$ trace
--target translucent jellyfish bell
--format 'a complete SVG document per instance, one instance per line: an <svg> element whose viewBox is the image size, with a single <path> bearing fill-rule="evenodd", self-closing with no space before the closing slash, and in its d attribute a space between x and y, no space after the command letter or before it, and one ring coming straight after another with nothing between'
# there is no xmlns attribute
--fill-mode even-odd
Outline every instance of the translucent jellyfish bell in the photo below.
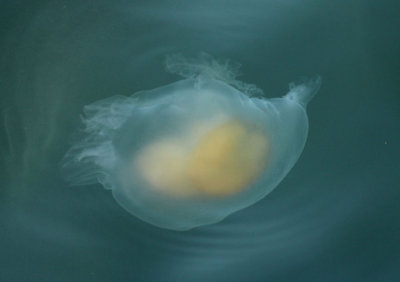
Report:
<svg viewBox="0 0 400 282"><path fill-rule="evenodd" d="M298 85L292 85L290 91L282 98L267 99L258 97L263 92L256 87L236 80L237 70L226 63L222 63L203 56L196 60L187 60L179 56L172 56L167 61L167 70L184 75L185 79L156 89L140 92L128 97L116 96L85 106L83 120L84 126L84 137L68 151L62 162L65 177L74 185L83 185L98 182L111 191L116 201L129 212L147 222L160 227L177 230L186 230L199 226L218 222L232 213L255 203L273 190L295 164L305 145L308 129L308 120L305 108L320 86L320 78Z"/></svg>

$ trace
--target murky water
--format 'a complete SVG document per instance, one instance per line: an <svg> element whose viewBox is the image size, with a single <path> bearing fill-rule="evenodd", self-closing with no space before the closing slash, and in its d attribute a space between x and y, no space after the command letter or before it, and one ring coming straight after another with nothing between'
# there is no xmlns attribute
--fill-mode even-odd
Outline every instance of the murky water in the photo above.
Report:
<svg viewBox="0 0 400 282"><path fill-rule="evenodd" d="M1 10L0 101L1 114L0 267L0 280L9 281L394 281L400 278L400 196L398 174L400 170L400 97L396 79L399 66L399 41L397 33L395 2L349 1L224 1L205 1L66 1L6 2ZM242 64L242 80L260 87L268 98L283 96L287 91L287 83L305 76L322 75L323 83L319 93L307 107L311 128L305 150L294 168L274 191L255 205L235 213L219 223L184 232L170 231L144 223L121 208L101 185L71 187L61 179L59 162L69 147L71 135L79 125L83 105L118 94L127 96L141 90L151 89L176 81L178 77L165 72L163 64L166 55L178 52L191 56L204 52Z"/></svg>

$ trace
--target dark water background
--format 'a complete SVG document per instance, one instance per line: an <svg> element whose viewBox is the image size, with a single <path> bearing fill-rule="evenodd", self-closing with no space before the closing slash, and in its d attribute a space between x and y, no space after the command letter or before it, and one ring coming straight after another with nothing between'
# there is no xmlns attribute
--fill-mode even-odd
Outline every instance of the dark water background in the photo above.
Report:
<svg viewBox="0 0 400 282"><path fill-rule="evenodd" d="M324 1L311 0L185 1L0 1L0 107L1 111L0 152L1 156L0 193L0 281L400 281L400 96L399 89L400 59L398 1L358 1L354 0ZM301 77L319 74L324 78L321 90L309 106L310 132L306 147L298 163L276 190L256 205L235 214L218 224L183 232L166 231L143 223L120 208L109 193L99 185L69 188L61 179L56 165L68 147L68 138L79 124L79 115L84 105L116 94L129 95L139 90L155 88L179 79L163 70L164 55L176 52L192 55L204 50L218 58L229 58L242 64L243 81L257 84L270 97L280 96L286 93L288 83Z"/></svg>

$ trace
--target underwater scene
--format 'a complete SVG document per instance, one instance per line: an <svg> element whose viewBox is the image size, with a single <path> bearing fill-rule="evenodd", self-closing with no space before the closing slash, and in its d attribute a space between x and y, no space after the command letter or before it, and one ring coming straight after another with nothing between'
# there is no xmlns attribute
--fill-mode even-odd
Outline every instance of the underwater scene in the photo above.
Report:
<svg viewBox="0 0 400 282"><path fill-rule="evenodd" d="M400 67L399 4L394 1L239 0L113 1L5 1L1 2L0 45L0 281L296 281L400 281L400 94L398 76Z"/></svg>

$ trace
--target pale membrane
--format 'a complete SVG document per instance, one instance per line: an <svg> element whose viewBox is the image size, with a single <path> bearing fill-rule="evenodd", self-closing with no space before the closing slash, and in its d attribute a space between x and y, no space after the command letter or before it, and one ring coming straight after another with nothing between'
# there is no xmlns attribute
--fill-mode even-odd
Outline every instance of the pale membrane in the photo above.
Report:
<svg viewBox="0 0 400 282"><path fill-rule="evenodd" d="M128 212L145 221L159 227L176 230L184 230L221 221L225 217L258 201L271 192L287 174L297 161L305 145L308 129L306 105L319 88L319 80L311 81L298 85L294 85L284 97L269 99L262 97L252 97L223 81L207 76L200 76L182 80L156 89L140 92L129 97L116 96L96 102L85 107L83 119L84 127L81 139L74 144L64 157L62 164L65 179L76 185L86 185L98 182L111 191L117 202Z"/></svg>

